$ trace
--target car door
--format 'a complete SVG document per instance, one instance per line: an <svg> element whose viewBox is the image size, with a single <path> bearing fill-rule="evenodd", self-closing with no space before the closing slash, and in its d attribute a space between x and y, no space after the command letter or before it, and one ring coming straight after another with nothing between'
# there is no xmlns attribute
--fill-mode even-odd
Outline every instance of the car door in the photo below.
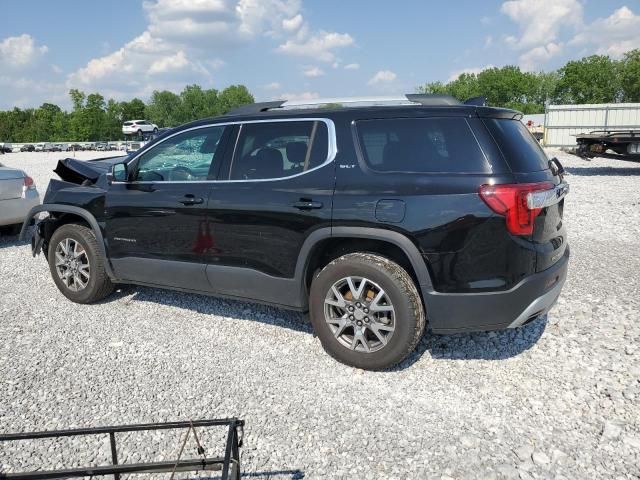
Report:
<svg viewBox="0 0 640 480"><path fill-rule="evenodd" d="M333 160L336 153L334 128L331 120L317 119L278 120L246 122L235 128L233 137L235 148L230 148L219 178L210 192L209 207L215 254L207 268L207 276L214 290L225 295L251 298L269 303L300 307L300 284L294 278L299 253L307 236L316 229L330 226L335 175Z"/></svg>
<svg viewBox="0 0 640 480"><path fill-rule="evenodd" d="M107 249L115 274L119 279L133 282L205 291L209 290L205 269L211 255L207 205L211 183L217 175L227 138L226 126L213 126L194 127L170 136L135 157L128 165L128 181L111 183L105 199L106 220L105 225Z"/></svg>

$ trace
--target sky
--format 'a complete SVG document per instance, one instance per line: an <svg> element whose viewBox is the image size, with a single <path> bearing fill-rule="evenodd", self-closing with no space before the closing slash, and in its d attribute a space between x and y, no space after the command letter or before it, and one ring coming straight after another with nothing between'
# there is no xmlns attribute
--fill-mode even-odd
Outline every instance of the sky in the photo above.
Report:
<svg viewBox="0 0 640 480"><path fill-rule="evenodd" d="M186 84L198 84L205 88L222 89L231 84L245 84L259 101L278 99L307 99L350 96L395 95L414 92L418 86L437 80L446 82L463 72L477 72L494 66L517 65L527 71L552 71L572 59L594 54L607 54L618 59L625 51L640 47L640 0L399 0L54 0L0 0L0 109L36 107L47 101L69 109L69 88L102 93L105 97L126 100L137 97L147 101L154 90L181 91Z"/></svg>

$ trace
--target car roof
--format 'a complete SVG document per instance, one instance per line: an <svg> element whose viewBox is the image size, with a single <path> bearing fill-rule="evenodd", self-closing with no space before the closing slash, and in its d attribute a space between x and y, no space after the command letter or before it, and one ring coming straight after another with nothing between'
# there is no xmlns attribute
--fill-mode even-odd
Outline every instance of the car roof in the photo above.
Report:
<svg viewBox="0 0 640 480"><path fill-rule="evenodd" d="M515 110L494 107L476 106L460 104L461 105L453 105L424 106L418 105L347 107L311 108L272 109L262 112L245 115L233 115L227 114L220 116L201 119L176 127L174 132L207 124L224 123L238 123L248 121L293 118L320 118L358 120L389 118L416 118L434 115L518 119L523 115Z"/></svg>

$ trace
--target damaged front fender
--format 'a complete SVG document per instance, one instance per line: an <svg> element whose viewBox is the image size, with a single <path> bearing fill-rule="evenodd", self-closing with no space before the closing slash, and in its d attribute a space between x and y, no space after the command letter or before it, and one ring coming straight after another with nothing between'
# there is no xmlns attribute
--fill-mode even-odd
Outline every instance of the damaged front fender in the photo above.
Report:
<svg viewBox="0 0 640 480"><path fill-rule="evenodd" d="M94 216L86 210L77 206L60 204L51 204L45 203L32 208L28 214L24 222L19 236L20 240L25 240L31 223L32 219L42 212L46 212L50 214L66 213L76 215L84 219L92 230L96 238L99 254L106 260L107 258L103 235L98 223ZM33 256L39 254L42 248L44 240L44 229L48 223L53 221L48 217L36 223L33 236L31 240L32 252ZM112 279L116 278L115 277L109 261L104 261L104 265L107 275Z"/></svg>

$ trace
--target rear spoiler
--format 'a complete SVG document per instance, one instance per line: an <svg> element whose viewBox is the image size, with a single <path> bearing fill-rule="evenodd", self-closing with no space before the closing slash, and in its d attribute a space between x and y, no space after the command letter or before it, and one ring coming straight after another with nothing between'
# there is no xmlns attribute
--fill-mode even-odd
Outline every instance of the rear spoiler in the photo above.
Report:
<svg viewBox="0 0 640 480"><path fill-rule="evenodd" d="M485 96L477 96L467 99L464 103L464 105L477 106L487 106L487 97Z"/></svg>

